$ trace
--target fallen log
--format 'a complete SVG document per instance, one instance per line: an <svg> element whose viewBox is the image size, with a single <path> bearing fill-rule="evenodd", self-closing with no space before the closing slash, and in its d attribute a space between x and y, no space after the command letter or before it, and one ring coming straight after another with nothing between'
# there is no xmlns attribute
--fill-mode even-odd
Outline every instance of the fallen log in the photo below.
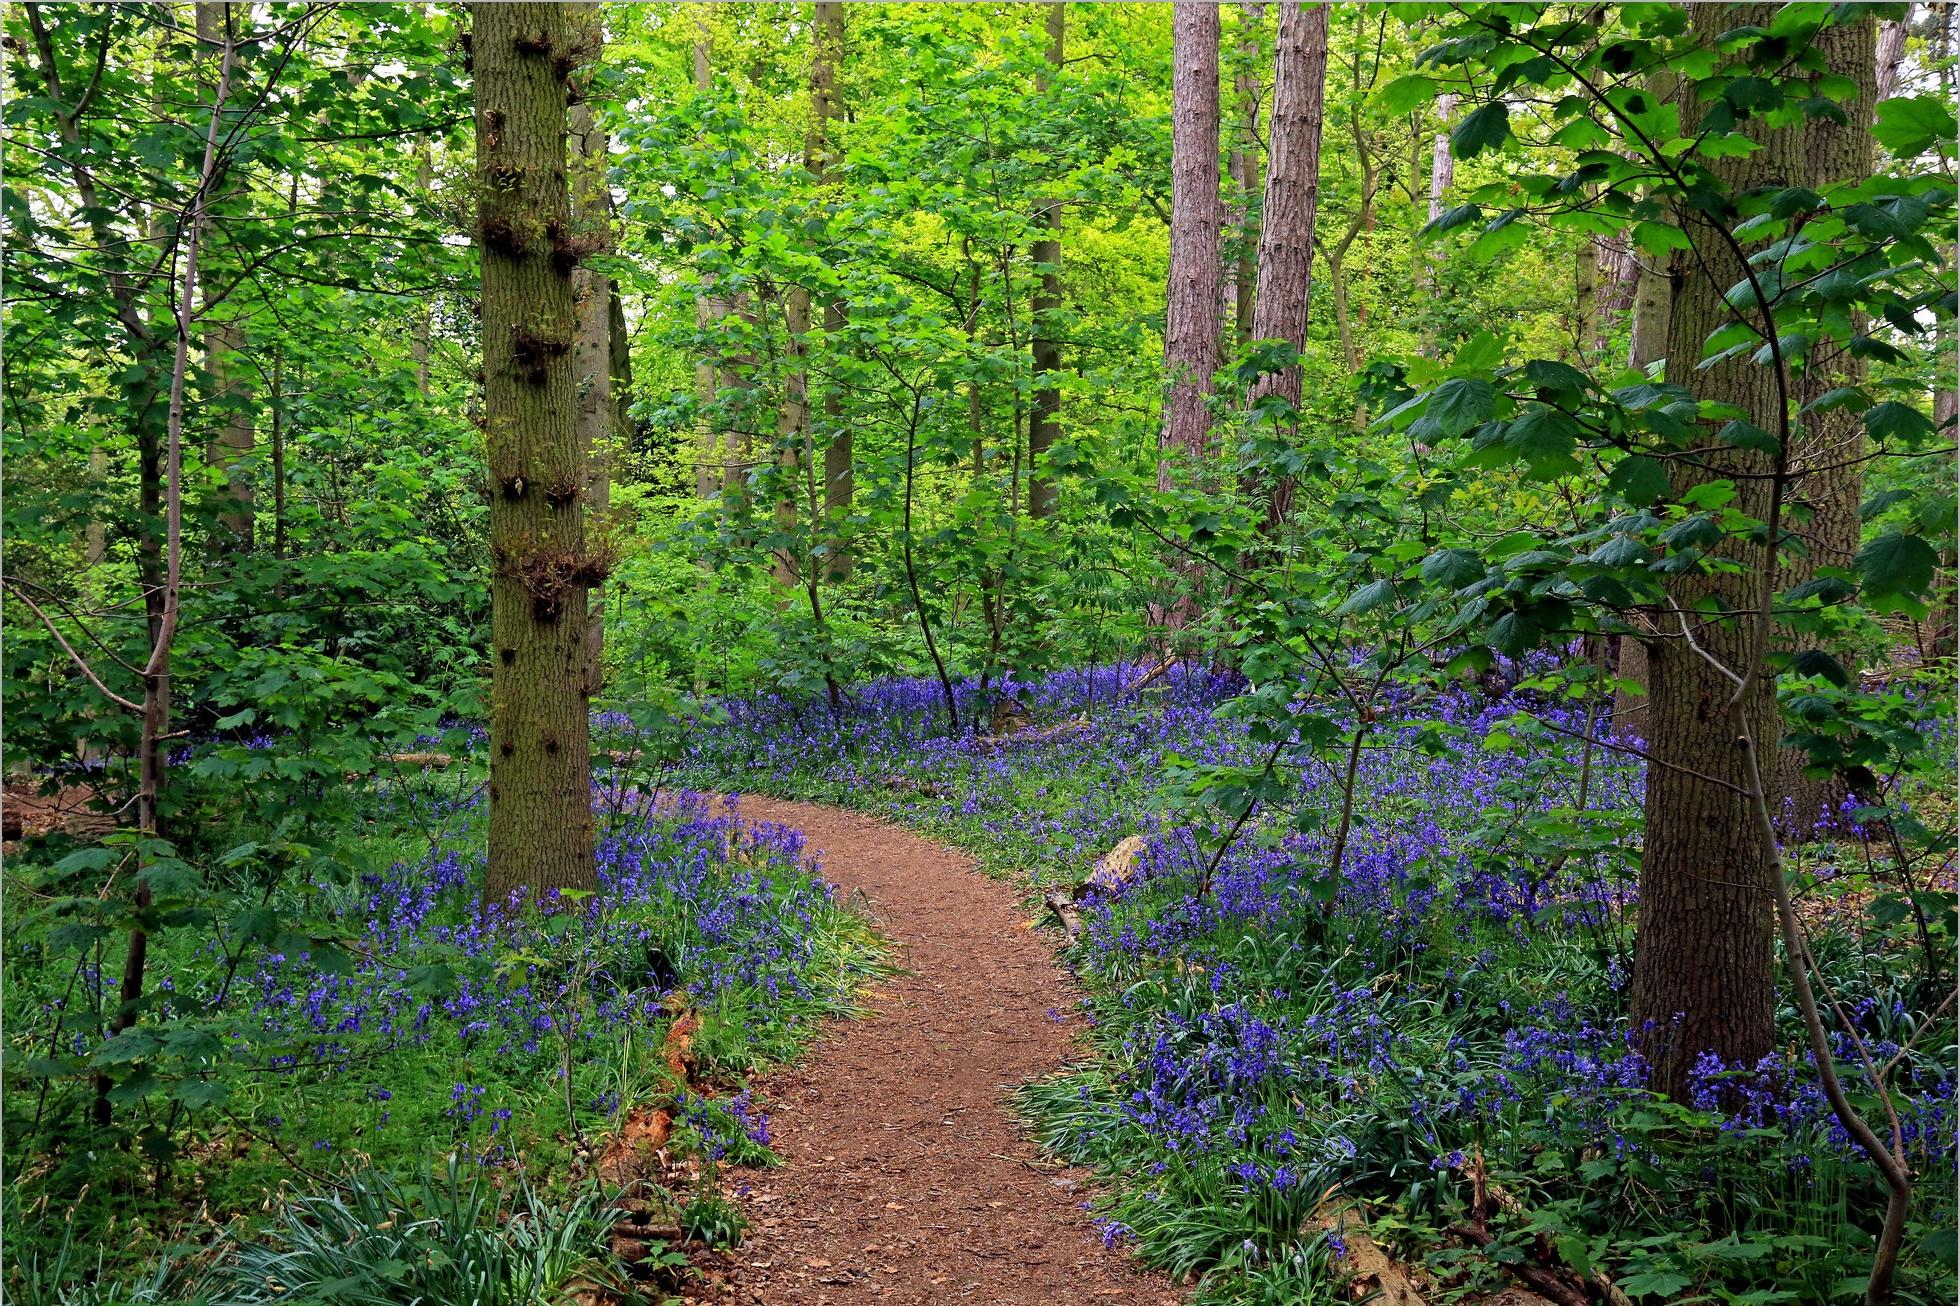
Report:
<svg viewBox="0 0 1960 1306"><path fill-rule="evenodd" d="M1180 659L1173 654L1161 660L1136 680L1124 688L1123 693L1134 696L1153 683L1178 663Z"/></svg>
<svg viewBox="0 0 1960 1306"><path fill-rule="evenodd" d="M1068 737L1086 730L1092 722L1085 716L1078 716L1067 721L1033 729L1023 727L1004 732L999 731L976 737L976 746L988 751L997 751L1005 747L1033 745Z"/></svg>

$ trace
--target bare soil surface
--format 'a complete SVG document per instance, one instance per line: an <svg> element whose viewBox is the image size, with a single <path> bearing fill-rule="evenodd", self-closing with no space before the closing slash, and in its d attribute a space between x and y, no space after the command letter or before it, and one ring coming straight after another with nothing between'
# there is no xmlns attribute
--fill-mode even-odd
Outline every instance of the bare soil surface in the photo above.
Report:
<svg viewBox="0 0 1960 1306"><path fill-rule="evenodd" d="M1042 936L1030 930L1009 886L985 878L970 858L887 824L836 809L742 796L741 815L802 828L827 877L847 892L861 892L906 970L866 994L867 1017L832 1027L803 1062L759 1081L782 1169L748 1173L751 1232L731 1260L741 1296L772 1306L894 1302L1030 1306L1053 1303L1176 1303L1177 1290L1121 1251L1104 1247L1083 1205L1090 1194L1087 1174L1043 1160L1008 1109L1004 1097L1015 1085L1061 1068L1077 1054L1077 992Z"/></svg>

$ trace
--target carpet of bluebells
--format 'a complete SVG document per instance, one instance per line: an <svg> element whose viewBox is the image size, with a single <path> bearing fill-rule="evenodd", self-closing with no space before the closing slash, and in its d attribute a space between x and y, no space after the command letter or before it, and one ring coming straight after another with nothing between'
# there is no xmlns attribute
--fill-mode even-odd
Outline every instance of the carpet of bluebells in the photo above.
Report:
<svg viewBox="0 0 1960 1306"><path fill-rule="evenodd" d="M947 734L936 682L895 679L857 688L845 709L765 695L724 703L724 718L691 732L679 765L683 780L867 806L963 845L1031 891L1088 881L1093 863L1129 834L1147 841L1132 873L1082 890L1083 929L1067 954L1084 984L1096 1049L1077 1072L1026 1088L1019 1099L1046 1147L1111 1178L1096 1208L1105 1235L1180 1273L1199 1271L1219 1299L1294 1301L1336 1292L1341 1240L1318 1235L1333 1201L1356 1201L1445 1287L1475 1288L1510 1248L1551 1248L1574 1270L1604 1269L1636 1300L1826 1301L1862 1279L1882 1205L1875 1176L1831 1117L1789 1010L1781 1050L1759 1066L1699 1062L1691 1103L1655 1098L1624 1014L1631 955L1642 771L1624 752L1582 742L1604 728L1587 710L1481 682L1407 698L1377 722L1361 755L1353 829L1336 876L1329 867L1338 770L1313 764L1299 770L1292 802L1249 824L1195 891L1230 822L1175 797L1193 766L1256 763L1262 752L1221 708L1241 687L1230 676L1179 672L1140 697L1125 694L1135 668L1104 667L1007 687L1039 722L1077 724L1021 742ZM1954 1035L1951 1016L1914 995L1952 990L1952 975L1917 974L1914 952L1853 908L1814 915L1814 947L1874 1063L1890 1060L1931 1020L1892 1073L1900 1134L1922 1183L1901 1291L1906 1300L1949 1301L1954 1293ZM1524 1216L1494 1220L1495 1254L1455 1251L1437 1231L1462 1218L1476 1172L1514 1196ZM1850 852L1792 844L1814 901L1858 900ZM1875 1104L1855 1046L1840 1035L1846 1074L1865 1105ZM1522 706L1556 729L1520 735L1511 724ZM981 690L959 687L968 720Z"/></svg>
<svg viewBox="0 0 1960 1306"><path fill-rule="evenodd" d="M135 1031L151 1042L196 1040L196 1070L147 1110L170 1121L196 1161L188 1179L214 1215L258 1204L267 1188L320 1186L351 1169L406 1172L442 1154L549 1179L575 1173L572 1152L592 1142L620 1112L676 1090L662 1079L661 1039L679 1009L702 1015L696 1042L708 1081L732 1088L750 1067L794 1054L826 1016L846 1014L880 954L868 927L836 899L796 830L742 819L737 808L690 794L594 795L601 808L598 891L536 909L520 900L482 908L482 792L442 795L409 780L380 789L368 818L379 828L432 830L427 851L353 880L277 890L311 912L312 930L258 940L241 917L219 931L169 935L149 969L163 1002ZM40 931L9 938L6 1020L16 1053L39 1041L64 1010L95 1011L120 981L113 969L89 962L76 974ZM707 1159L767 1160L767 1114L744 1091L685 1092L681 1122ZM57 1156L11 1150L84 1101L10 1090L6 1109L14 1190L41 1182ZM90 1053L92 1030L79 1027L70 1038L77 1058ZM167 1049L141 1048L162 1066Z"/></svg>

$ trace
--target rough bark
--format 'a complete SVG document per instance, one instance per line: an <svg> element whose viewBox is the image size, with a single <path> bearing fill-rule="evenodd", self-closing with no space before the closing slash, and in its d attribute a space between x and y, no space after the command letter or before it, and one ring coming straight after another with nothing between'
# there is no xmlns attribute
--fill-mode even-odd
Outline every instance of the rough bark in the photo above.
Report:
<svg viewBox="0 0 1960 1306"><path fill-rule="evenodd" d="M1644 373L1667 357L1676 270L1671 260L1648 254L1628 244L1631 267L1632 297L1627 366ZM1631 682L1630 687L1616 688L1612 718L1615 730L1634 736L1645 735L1645 713L1648 702L1648 648L1644 632L1621 638L1616 673L1620 680ZM1677 80L1671 73L1659 73L1650 78L1645 89L1659 97L1672 98Z"/></svg>
<svg viewBox="0 0 1960 1306"><path fill-rule="evenodd" d="M1774 556L1761 542L1729 537L1716 549L1738 567L1722 574L1681 573L1666 578L1667 597L1679 614L1649 650L1648 767L1631 1019L1650 1061L1652 1085L1681 1098L1697 1055L1708 1050L1730 1063L1754 1064L1773 1044L1774 891L1772 853L1755 826L1745 765L1728 705L1734 686L1708 659L1740 674L1759 653L1749 617ZM1725 238L1722 220L1685 207L1676 217L1694 245L1679 261L1668 334L1667 377L1705 400L1736 405L1765 431L1780 432L1787 409L1777 370L1742 356L1701 370L1702 341L1727 315L1722 293L1747 273ZM1734 508L1761 521L1769 516L1771 457L1760 451L1723 448L1715 438L1717 423L1707 423L1703 435L1712 451L1695 463L1673 462L1673 489L1677 498L1699 484L1735 478ZM1707 163L1731 195L1756 186L1786 184L1804 175L1802 127L1770 129L1752 121L1749 132L1763 147L1746 159L1726 158ZM1774 6L1706 5L1691 10L1691 28L1705 43L1737 25L1771 22ZM1756 675L1740 709L1755 738L1771 737L1776 711L1769 678ZM1696 132L1704 105L1683 99L1683 133Z"/></svg>
<svg viewBox="0 0 1960 1306"><path fill-rule="evenodd" d="M605 568L587 549L584 534L585 470L573 357L576 316L571 275L583 250L572 222L567 176L566 85L560 59L577 59L576 38L565 7L547 2L480 5L473 12L483 362L490 489L492 656L487 902L497 903L521 888L535 897L557 890L595 887L585 635L590 588Z"/></svg>
<svg viewBox="0 0 1960 1306"><path fill-rule="evenodd" d="M797 497L804 470L810 466L810 428L807 398L807 339L811 318L811 300L807 288L791 286L785 298L786 366L778 416L777 457L780 474L774 509L775 532L786 540L773 551L772 577L781 586L800 587L807 560L798 541L798 514Z"/></svg>
<svg viewBox="0 0 1960 1306"><path fill-rule="evenodd" d="M254 508L249 466L255 443L254 393L249 370L240 354L245 344L244 330L233 322L206 319L203 365L210 379L212 410L217 423L205 442L205 462L225 475L226 497L219 519L225 534L221 542L230 547L249 549L253 543ZM228 31L247 18L243 12L232 13L232 4L201 0L194 7L199 64L211 69L228 43ZM221 212L236 200L237 185L224 182L210 201L211 209Z"/></svg>
<svg viewBox="0 0 1960 1306"><path fill-rule="evenodd" d="M1835 387L1863 385L1869 371L1865 361L1833 346L1828 356L1812 357L1798 367L1793 391L1801 425L1793 448L1791 524L1796 546L1779 560L1779 591L1812 579L1820 567L1849 568L1859 547L1864 480L1862 459L1866 446L1863 416L1846 408L1803 414L1802 409ZM1871 133L1877 96L1877 24L1869 15L1821 30L1814 45L1825 56L1830 70L1853 80L1859 88L1855 99L1842 103L1847 122L1815 117L1805 124L1804 159L1810 171L1803 183L1825 195L1871 176L1876 151ZM1773 735L1763 738L1772 810L1796 829L1807 829L1842 800L1843 786L1831 777L1805 777L1806 756L1799 750L1774 746ZM1851 322L1854 332L1866 329L1862 313Z"/></svg>
<svg viewBox="0 0 1960 1306"><path fill-rule="evenodd" d="M721 361L714 355L702 355L694 365L694 403L701 413L694 452L694 497L715 498L730 479L721 454L721 434L713 416L715 398L721 389ZM715 296L714 276L703 274L694 298L694 329L705 335L727 315L727 304ZM694 93L707 94L714 87L707 36L694 42Z"/></svg>
<svg viewBox="0 0 1960 1306"><path fill-rule="evenodd" d="M617 439L611 381L614 294L610 276L583 263L571 273L575 320L573 352L578 436L585 467L584 484L588 528L602 524L610 505L610 466ZM608 155L606 135L595 120L582 88L568 115L573 163L570 197L574 238L598 252L612 247L612 201L606 174ZM584 640L585 693L595 697L603 687L604 649L604 590L595 580ZM596 2L568 6L582 45L596 58L604 39Z"/></svg>
<svg viewBox="0 0 1960 1306"><path fill-rule="evenodd" d="M1237 50L1238 65L1233 79L1236 119L1234 141L1227 165L1235 194L1231 219L1239 229L1236 265L1230 270L1232 313L1238 344L1253 340L1253 321L1256 298L1257 258L1260 222L1253 212L1252 199L1261 194L1261 157L1264 140L1259 113L1262 88L1258 69L1265 5L1257 0L1247 0L1239 6L1241 38Z"/></svg>
<svg viewBox="0 0 1960 1306"><path fill-rule="evenodd" d="M1031 259L1037 270L1037 286L1031 305L1033 389L1029 424L1029 473L1028 510L1030 517L1041 518L1053 513L1057 490L1045 471L1048 452L1060 433L1060 393L1053 380L1061 368L1060 346L1054 336L1061 307L1062 203L1053 199L1042 208L1037 224L1045 234L1031 244ZM1046 94L1063 64L1066 4L1053 0L1046 7L1046 73L1038 79L1037 92Z"/></svg>
<svg viewBox="0 0 1960 1306"><path fill-rule="evenodd" d="M1172 206L1164 356L1170 380L1159 447L1167 454L1201 458L1208 450L1210 422L1205 404L1220 363L1219 285L1221 277L1219 170L1219 9L1204 0L1176 0L1173 16L1173 107ZM1169 459L1160 466L1160 481L1169 485Z"/></svg>
<svg viewBox="0 0 1960 1306"><path fill-rule="evenodd" d="M845 526L854 506L854 439L852 427L844 421L842 388L835 384L825 386L822 402L824 431L822 512L827 523L825 578L833 580L849 579L854 563ZM844 118L844 107L837 83L843 56L846 28L845 6L836 0L819 0L811 76L813 119L809 166L819 186L836 182L837 131ZM829 298L823 305L823 326L827 342L843 331L848 319L842 299Z"/></svg>
<svg viewBox="0 0 1960 1306"><path fill-rule="evenodd" d="M1284 340L1297 351L1304 348L1309 319L1328 50L1328 10L1326 5L1293 3L1282 6L1276 49L1270 153L1258 257L1257 285L1252 334L1255 341ZM1301 397L1302 369L1297 363L1262 377L1252 390L1251 401L1276 394L1297 408ZM1288 516L1293 495L1292 478L1280 477L1269 486L1264 527L1269 532L1278 528Z"/></svg>
<svg viewBox="0 0 1960 1306"><path fill-rule="evenodd" d="M1876 38L1874 63L1875 81L1872 98L1874 104L1890 97L1895 93L1899 74L1903 65L1909 28L1908 22L1903 20L1886 20L1880 24Z"/></svg>

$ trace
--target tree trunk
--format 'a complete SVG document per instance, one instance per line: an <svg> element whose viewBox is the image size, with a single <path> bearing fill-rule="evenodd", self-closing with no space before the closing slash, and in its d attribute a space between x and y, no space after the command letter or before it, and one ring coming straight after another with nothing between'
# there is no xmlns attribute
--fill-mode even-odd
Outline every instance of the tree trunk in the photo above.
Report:
<svg viewBox="0 0 1960 1306"><path fill-rule="evenodd" d="M565 7L547 2L480 5L473 10L483 359L490 494L492 649L487 903L496 904L521 888L535 899L557 889L591 889L596 885L586 682L585 628L591 587L605 569L586 549L584 534L585 463L572 354L577 323L571 274L585 250L573 228L567 181L565 74L555 60L575 57L575 36Z"/></svg>
<svg viewBox="0 0 1960 1306"><path fill-rule="evenodd" d="M1209 446L1209 416L1205 406L1220 359L1219 287L1221 276L1219 169L1219 9L1205 0L1175 0L1173 15L1173 102L1172 211L1164 354L1170 381L1159 447L1168 455L1181 454L1195 460L1204 456ZM1169 460L1160 464L1160 482L1169 486Z"/></svg>
<svg viewBox="0 0 1960 1306"><path fill-rule="evenodd" d="M1774 867L1748 799L1749 779L1728 705L1734 686L1692 648L1676 623L1649 650L1648 764L1631 1019L1650 1062L1651 1084L1680 1099L1698 1055L1710 1051L1729 1064L1752 1065L1773 1048ZM1680 260L1669 326L1667 376L1706 402L1736 405L1765 431L1782 432L1787 411L1776 368L1738 357L1701 370L1702 341L1728 314L1722 293L1747 271L1724 237L1725 219L1683 206L1676 217L1694 245ZM1682 573L1666 578L1668 598L1688 619L1699 649L1738 675L1760 654L1748 614L1756 607L1762 577L1775 566L1773 553L1760 542L1730 537L1716 551L1738 567L1728 574ZM1760 521L1769 517L1771 457L1763 452L1723 448L1710 422L1704 440L1716 450L1695 463L1672 463L1675 497L1713 480L1734 480L1734 509ZM1728 195L1804 176L1802 127L1769 129L1751 120L1750 133L1762 147L1747 159L1725 158L1706 162ZM1772 21L1774 6L1706 5L1690 9L1691 28L1707 45L1733 26ZM1770 738L1776 714L1771 679L1756 675L1741 708L1755 738ZM1683 134L1696 133L1703 106L1682 103Z"/></svg>
<svg viewBox="0 0 1960 1306"><path fill-rule="evenodd" d="M1434 134L1431 147L1430 176L1426 214L1428 222L1433 222L1443 213L1445 199L1454 179L1454 159L1449 147L1448 129L1458 101L1456 93L1447 93L1437 98L1436 110L1443 129ZM1443 252L1439 247L1433 246L1420 251L1415 276L1418 289L1426 297L1433 295L1440 274ZM1436 324L1431 313L1425 312L1424 317L1422 352L1434 356L1438 347Z"/></svg>
<svg viewBox="0 0 1960 1306"><path fill-rule="evenodd" d="M582 264L572 269L571 280L575 319L573 364L577 402L577 435L584 463L585 509L601 527L610 504L610 463L617 440L611 382L614 295L610 276ZM574 165L570 193L573 238L598 252L612 249L612 204L606 173L608 158L607 141L586 100L587 84L568 113ZM585 694L595 696L602 692L604 673L604 595L601 578L595 578L584 638ZM567 7L578 35L596 58L604 39L596 2Z"/></svg>
<svg viewBox="0 0 1960 1306"><path fill-rule="evenodd" d="M797 491L804 469L810 465L810 430L807 399L807 339L811 316L810 294L804 287L791 286L786 297L785 312L787 366L778 416L777 457L781 473L776 494L774 522L777 534L788 541L774 549L773 578L780 585L800 588L807 560L798 541Z"/></svg>
<svg viewBox="0 0 1960 1306"><path fill-rule="evenodd" d="M204 367L211 380L211 399L217 426L205 443L206 464L225 473L227 502L218 517L226 535L220 538L226 547L251 549L254 523L253 488L247 465L254 449L254 389L239 354L245 344L243 331L233 322L207 321L204 334ZM227 46L228 29L245 15L231 13L231 4L202 0L194 6L199 65L209 68ZM237 185L225 182L210 200L211 209L222 210L237 194Z"/></svg>
<svg viewBox="0 0 1960 1306"><path fill-rule="evenodd" d="M1778 591L1812 580L1820 567L1849 568L1860 544L1866 442L1863 415L1846 408L1804 414L1802 409L1833 388L1863 386L1868 374L1867 362L1844 351L1799 366L1793 392L1801 426L1792 451L1792 529L1800 547L1779 559ZM1859 86L1856 98L1843 106L1848 120L1841 124L1824 117L1806 119L1804 159L1809 171L1802 183L1823 194L1868 179L1874 166L1873 123L1878 79L1877 24L1868 14L1845 25L1833 24L1819 32L1813 47L1825 56L1830 71L1852 79ZM1805 833L1844 799L1843 785L1831 777L1805 777L1806 756L1796 748L1775 747L1775 734L1763 738L1771 812ZM1853 318L1852 330L1862 333L1868 325L1861 313Z"/></svg>
<svg viewBox="0 0 1960 1306"><path fill-rule="evenodd" d="M1627 366L1644 373L1667 357L1676 272L1673 262L1644 252L1628 244L1632 267L1632 303ZM1632 684L1628 687L1616 687L1612 718L1614 729L1629 736L1645 736L1649 675L1648 644L1644 635L1623 636L1615 676ZM1650 78L1645 89L1658 98L1673 98L1677 79L1670 73L1657 73Z"/></svg>
<svg viewBox="0 0 1960 1306"><path fill-rule="evenodd" d="M1054 337L1061 306L1062 204L1053 199L1043 208L1037 223L1047 233L1032 243L1031 256L1039 278L1031 306L1033 388L1029 432L1029 516L1037 518L1050 516L1055 506L1056 488L1046 473L1047 453L1060 432L1060 393L1053 380L1060 369L1060 347ZM1051 0L1046 12L1047 73L1038 80L1037 93L1046 94L1063 65L1066 4Z"/></svg>
<svg viewBox="0 0 1960 1306"><path fill-rule="evenodd" d="M1256 296L1257 258L1260 224L1253 212L1252 200L1261 193L1261 156L1264 139L1259 118L1261 84L1258 70L1265 5L1259 0L1248 0L1239 7L1241 37L1237 52L1238 66L1234 77L1237 123L1228 171L1234 184L1235 204L1232 219L1239 228L1237 262L1231 274L1233 289L1233 318L1238 346L1252 340Z"/></svg>
<svg viewBox="0 0 1960 1306"><path fill-rule="evenodd" d="M720 432L713 414L723 376L718 354L704 355L695 365L696 400L699 415L695 459L696 497L703 500L714 499L733 486L724 461ZM726 314L728 306L713 293L713 277L703 273L695 298L696 327L704 335L716 326ZM706 95L712 88L711 54L705 35L692 44L693 87L698 95Z"/></svg>
<svg viewBox="0 0 1960 1306"><path fill-rule="evenodd" d="M1880 24L1875 47L1875 81L1872 97L1872 104L1893 97L1904 58L1910 23L1903 19L1885 20Z"/></svg>
<svg viewBox="0 0 1960 1306"><path fill-rule="evenodd" d="M1255 340L1284 340L1297 350L1304 349L1309 318L1328 47L1328 9L1324 4L1283 4L1276 47L1270 156L1258 257L1257 286L1252 335ZM1250 395L1254 403L1266 395L1279 395L1296 408L1301 399L1302 368L1296 363L1260 379ZM1290 477L1281 477L1271 485L1263 528L1269 533L1281 527L1289 512L1294 488Z"/></svg>
<svg viewBox="0 0 1960 1306"><path fill-rule="evenodd" d="M848 539L847 521L854 508L854 433L843 417L843 388L834 383L825 386L822 403L824 430L822 513L827 524L824 578L839 581L849 579L854 563ZM835 136L845 112L836 81L842 63L846 31L845 8L836 0L819 0L815 7L816 19L811 77L813 108L813 147L809 152L809 166L819 185L834 184L838 149ZM830 297L823 306L823 324L827 348L833 348L848 319L843 301Z"/></svg>
<svg viewBox="0 0 1960 1306"><path fill-rule="evenodd" d="M417 392L425 399L430 396L430 356L432 337L433 315L428 301L424 300L416 307L411 346L411 356L414 366ZM416 176L418 200L433 204L433 181L432 146L425 137L416 148L417 171Z"/></svg>

